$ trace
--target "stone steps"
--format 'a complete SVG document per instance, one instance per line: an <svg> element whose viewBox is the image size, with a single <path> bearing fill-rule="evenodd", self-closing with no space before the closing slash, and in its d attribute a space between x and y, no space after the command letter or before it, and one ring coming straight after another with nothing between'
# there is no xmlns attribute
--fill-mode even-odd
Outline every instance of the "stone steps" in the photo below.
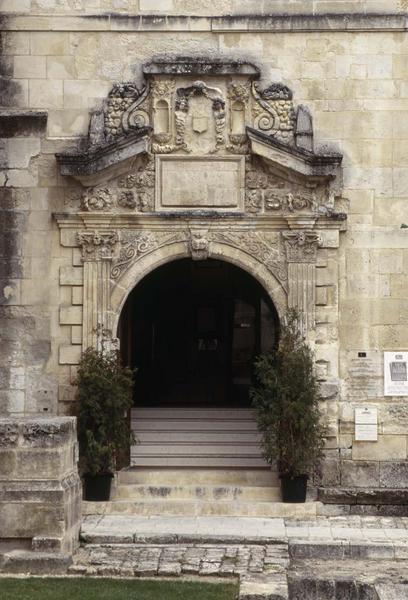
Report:
<svg viewBox="0 0 408 600"><path fill-rule="evenodd" d="M225 501L279 502L281 499L281 492L279 487L256 486L224 486L204 485L200 486L192 485L162 485L156 486L140 484L120 484L116 490L115 500L123 500L127 499L138 500L155 500L159 499L168 501L175 500Z"/></svg>
<svg viewBox="0 0 408 600"><path fill-rule="evenodd" d="M272 517L315 518L317 513L319 503L309 502L302 504L288 504L280 502L228 501L172 499L168 500L131 500L115 500L108 502L83 502L83 513L87 515L120 514L144 516L223 516L246 517Z"/></svg>
<svg viewBox="0 0 408 600"><path fill-rule="evenodd" d="M205 485L216 486L220 485L224 486L254 486L258 487L263 486L275 487L279 486L279 479L277 473L268 468L254 469L224 469L220 468L214 469L204 468L200 469L194 468L195 469L181 468L177 469L157 468L134 468L130 467L119 471L117 477L118 485L150 485L154 486L161 485L194 485L198 486Z"/></svg>
<svg viewBox="0 0 408 600"><path fill-rule="evenodd" d="M252 467L265 468L267 464L263 458L260 443L261 438L256 425L253 410L246 408L221 408L161 407L137 407L131 411L131 427L138 441L131 449L131 464L140 467Z"/></svg>

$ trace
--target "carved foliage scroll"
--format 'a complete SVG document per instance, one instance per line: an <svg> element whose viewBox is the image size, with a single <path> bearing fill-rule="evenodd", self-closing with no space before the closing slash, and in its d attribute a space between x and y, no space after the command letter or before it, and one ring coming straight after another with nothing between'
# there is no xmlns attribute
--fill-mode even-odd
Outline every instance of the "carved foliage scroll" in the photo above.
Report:
<svg viewBox="0 0 408 600"><path fill-rule="evenodd" d="M113 261L110 276L112 280L118 281L131 265L144 256L166 245L182 242L186 244L188 252L194 260L204 260L211 256L211 243L224 244L245 252L263 264L277 279L287 292L287 275L286 264L282 257L282 253L279 240L279 234L253 231L212 231L208 229L194 227L188 230L180 230L175 232L138 230L121 232L120 251Z"/></svg>
<svg viewBox="0 0 408 600"><path fill-rule="evenodd" d="M162 246L172 243L187 241L188 237L187 232L183 231L172 233L166 232L136 231L125 231L121 233L121 248L118 258L114 261L110 276L114 280L118 280L130 266L144 255L157 249Z"/></svg>
<svg viewBox="0 0 408 600"><path fill-rule="evenodd" d="M236 81L225 81L218 87L213 87L210 82L196 80L186 74L178 86L174 76L150 78L142 90L132 82L114 85L105 104L105 135L108 140L127 133L128 131L149 125L153 125L152 153L192 152L188 139L202 133L210 126L206 121L209 117L214 123L210 125L214 130L214 145L210 153L224 150L234 153L244 154L248 151L246 131L246 126L254 127L286 143L294 143L295 117L291 90L282 84L275 83L264 89L260 89L259 84L243 78ZM211 109L203 114L194 114L194 99L199 97L207 99Z"/></svg>
<svg viewBox="0 0 408 600"><path fill-rule="evenodd" d="M219 231L212 234L212 240L232 246L244 251L255 258L265 266L277 279L281 284L283 288L287 291L287 279L286 266L280 251L279 240L277 234L269 234L262 232L249 231L247 232L239 232Z"/></svg>
<svg viewBox="0 0 408 600"><path fill-rule="evenodd" d="M150 124L150 109L147 101L149 92L148 84L141 90L132 82L115 84L110 93L106 102L105 115L105 135L108 140L125 133L132 129L136 129Z"/></svg>

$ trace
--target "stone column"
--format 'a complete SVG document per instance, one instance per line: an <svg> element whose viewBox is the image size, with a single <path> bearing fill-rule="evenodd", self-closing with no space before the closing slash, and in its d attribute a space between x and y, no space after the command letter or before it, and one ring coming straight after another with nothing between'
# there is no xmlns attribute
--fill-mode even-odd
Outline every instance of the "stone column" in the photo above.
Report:
<svg viewBox="0 0 408 600"><path fill-rule="evenodd" d="M77 234L77 240L82 249L82 258L84 266L83 309L83 338L82 345L84 350L90 346L101 350L105 341L112 337L112 320L110 302L110 274L113 251L118 239L117 233L110 231L85 231Z"/></svg>
<svg viewBox="0 0 408 600"><path fill-rule="evenodd" d="M306 231L302 230L283 232L285 244L288 267L288 306L298 310L301 316L301 325L304 333L315 328L315 290L316 286L315 275L315 266L319 237L317 233L313 231Z"/></svg>

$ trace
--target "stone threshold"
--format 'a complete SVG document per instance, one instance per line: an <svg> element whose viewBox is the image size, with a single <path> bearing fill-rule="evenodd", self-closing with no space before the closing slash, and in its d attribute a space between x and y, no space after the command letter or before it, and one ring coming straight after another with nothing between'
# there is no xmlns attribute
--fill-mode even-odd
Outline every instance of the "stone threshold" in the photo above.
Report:
<svg viewBox="0 0 408 600"><path fill-rule="evenodd" d="M18 14L2 16L2 30L17 31L27 30L38 31L101 31L134 32L172 31L191 32L240 33L271 32L280 33L303 32L367 32L372 31L391 32L406 31L408 27L408 15L395 13L385 14L378 13L332 14L322 14L318 15L306 14L283 15L207 16L159 15L132 15L117 13L94 14L90 13L76 16L64 15L30 15Z"/></svg>

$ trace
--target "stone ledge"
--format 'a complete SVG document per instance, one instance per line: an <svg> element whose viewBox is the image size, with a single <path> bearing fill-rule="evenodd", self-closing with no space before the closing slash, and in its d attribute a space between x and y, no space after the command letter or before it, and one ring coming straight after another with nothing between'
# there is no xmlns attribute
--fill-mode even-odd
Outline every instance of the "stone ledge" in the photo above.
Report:
<svg viewBox="0 0 408 600"><path fill-rule="evenodd" d="M26 137L30 136L45 137L47 124L48 114L46 111L37 111L15 110L0 110L0 138Z"/></svg>
<svg viewBox="0 0 408 600"><path fill-rule="evenodd" d="M140 16L115 13L98 14L41 16L19 14L2 16L2 30L17 31L29 30L36 31L118 31L122 32L133 31L137 32L148 31L211 31L219 33L232 32L297 32L328 31L332 32L347 31L357 32L366 31L406 31L408 27L408 17L404 14L393 13L387 14L376 13L370 14L331 14L313 15L305 14L283 15L264 15L210 17L166 15L155 16L151 15Z"/></svg>
<svg viewBox="0 0 408 600"><path fill-rule="evenodd" d="M318 560L345 560L354 559L358 560L362 559L375 560L393 560L400 554L402 550L406 551L407 546L398 543L381 541L382 542L358 541L333 541L329 542L309 541L289 541L289 555L292 560L303 560L307 559Z"/></svg>
<svg viewBox="0 0 408 600"><path fill-rule="evenodd" d="M172 60L168 59L158 59L148 62L143 65L143 71L144 75L166 74L170 75L174 74L179 75L248 75L252 78L260 78L260 69L255 64L237 60L233 61L217 59L206 59L202 57L197 58L191 57L179 57Z"/></svg>
<svg viewBox="0 0 408 600"><path fill-rule="evenodd" d="M73 177L85 184L91 185L94 183L89 177L120 163L127 165L127 161L141 153L146 152L148 148L149 136L151 129L150 127L143 127L123 137L118 138L111 142L98 145L90 148L84 152L76 152L56 153L57 162L60 166L62 175L68 175Z"/></svg>
<svg viewBox="0 0 408 600"><path fill-rule="evenodd" d="M40 449L49 448L53 449L60 445L64 445L74 439L76 439L76 421L75 417L32 417L28 416L15 418L11 417L0 417L0 447L9 449L31 448L35 447Z"/></svg>
<svg viewBox="0 0 408 600"><path fill-rule="evenodd" d="M81 542L88 544L134 544L143 545L148 544L153 545L186 544L212 544L235 545L244 544L257 545L262 546L266 544L271 545L278 548L285 543L285 537L277 534L275 537L267 536L230 535L202 534L162 534L156 533L136 534L92 533L82 533L80 535Z"/></svg>
<svg viewBox="0 0 408 600"><path fill-rule="evenodd" d="M318 488L318 499L325 504L361 505L408 505L408 489L371 489L367 490L363 489L343 488Z"/></svg>
<svg viewBox="0 0 408 600"><path fill-rule="evenodd" d="M4 554L0 572L5 573L51 574L65 574L68 568L72 563L72 558L70 555L58 553L49 553L33 552L20 550L17 550Z"/></svg>

